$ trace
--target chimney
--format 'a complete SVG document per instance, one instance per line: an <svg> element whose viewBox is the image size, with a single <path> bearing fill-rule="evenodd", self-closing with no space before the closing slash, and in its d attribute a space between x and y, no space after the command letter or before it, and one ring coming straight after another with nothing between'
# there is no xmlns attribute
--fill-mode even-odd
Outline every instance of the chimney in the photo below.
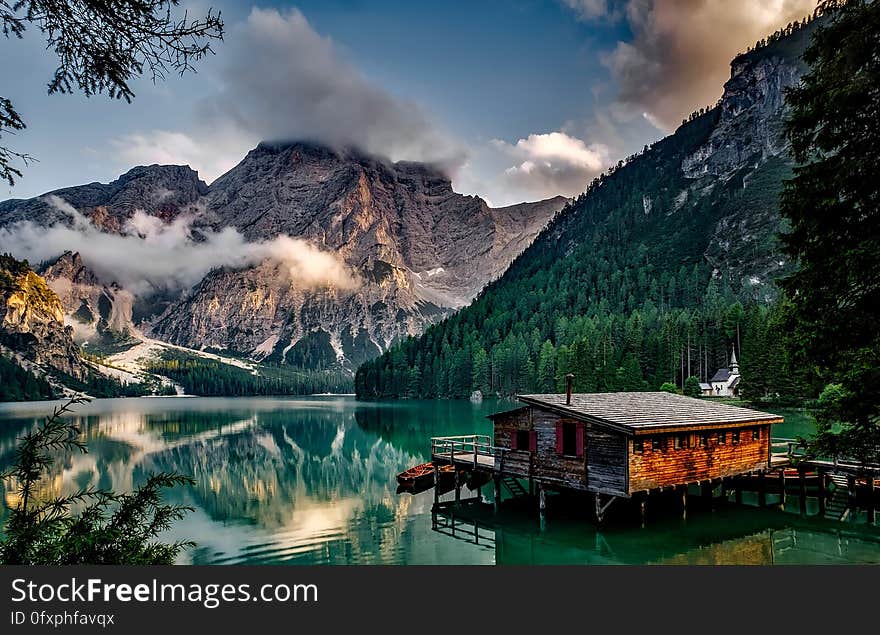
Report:
<svg viewBox="0 0 880 635"><path fill-rule="evenodd" d="M574 375L570 373L565 376L566 382L566 405L571 405L572 394L572 390Z"/></svg>

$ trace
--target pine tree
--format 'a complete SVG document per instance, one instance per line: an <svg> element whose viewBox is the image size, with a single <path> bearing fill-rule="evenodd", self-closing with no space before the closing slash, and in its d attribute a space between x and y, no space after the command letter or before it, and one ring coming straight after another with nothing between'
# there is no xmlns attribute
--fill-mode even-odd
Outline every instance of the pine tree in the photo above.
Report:
<svg viewBox="0 0 880 635"><path fill-rule="evenodd" d="M815 369L826 383L839 383L843 388L838 415L859 442L848 445L858 448L862 460L880 460L880 331L877 317L880 301L880 98L880 3L868 0L829 0L820 4L822 12L834 11L830 24L818 30L803 58L810 68L799 86L792 88L787 96L792 112L786 130L795 158L801 164L784 190L781 211L792 227L784 237L785 249L797 262L799 269L782 283L792 301L788 317L791 349L799 363Z"/></svg>

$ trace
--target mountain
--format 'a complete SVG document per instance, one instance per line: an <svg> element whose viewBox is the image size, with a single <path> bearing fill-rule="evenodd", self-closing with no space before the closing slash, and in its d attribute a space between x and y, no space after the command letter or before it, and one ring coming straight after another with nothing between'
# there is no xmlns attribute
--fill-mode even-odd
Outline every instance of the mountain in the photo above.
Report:
<svg viewBox="0 0 880 635"><path fill-rule="evenodd" d="M0 258L0 348L5 356L11 357L28 372L37 371L41 376L47 370L59 371L69 376L80 380L85 378L87 370L80 358L79 350L73 340L72 328L65 326L63 309L59 299L42 278L25 263L3 254Z"/></svg>
<svg viewBox="0 0 880 635"><path fill-rule="evenodd" d="M43 228L60 225L76 228L90 223L89 232L131 237L174 227L185 231L195 259L198 246L217 244L233 235L242 261L215 263L193 286L174 290L117 279L114 269L89 250L89 241L51 261L41 269L61 299L79 338L113 351L131 336L143 335L175 345L223 351L257 360L310 368L354 369L358 363L376 356L403 337L420 334L424 328L470 302L485 284L498 277L567 201L562 198L491 209L481 198L454 193L449 178L433 166L404 162L393 163L350 149L333 149L310 143L261 144L247 155L240 164L208 186L187 166L145 166L135 168L111 183L66 188L35 199L0 202L0 227L14 233L24 223ZM319 283L305 279L329 257L346 273L344 282ZM249 256L260 249L267 257Z"/></svg>
<svg viewBox="0 0 880 635"><path fill-rule="evenodd" d="M268 261L249 269L219 269L211 272L182 301L169 309L151 328L159 339L191 347L206 346L245 353L257 358L309 367L326 367L341 363L352 366L379 354L402 337L419 334L428 325L469 302L486 283L497 277L566 201L562 198L492 210L481 198L455 194L447 177L426 165L413 163L390 164L354 151L339 151L301 143L289 145L261 144L238 165L211 185L204 204L207 211L201 222L215 230L233 226L251 241L283 235L295 236L336 255L353 272L360 285L354 290L300 288L287 282L277 262Z"/></svg>
<svg viewBox="0 0 880 635"><path fill-rule="evenodd" d="M473 390L504 393L557 391L567 373L574 372L577 391L658 389L665 381L681 385L692 375L704 380L717 368L725 366L732 348L741 356L745 391L761 397L773 383L791 385L773 353L780 335L773 331L778 293L774 281L790 269L776 236L782 227L777 204L783 181L791 175L792 163L782 131L785 117L785 92L805 71L802 55L819 21L809 20L769 39L770 43L735 58L719 104L692 114L673 134L624 161L597 180L557 216L527 250L467 308L359 369L355 382L359 398L466 396Z"/></svg>

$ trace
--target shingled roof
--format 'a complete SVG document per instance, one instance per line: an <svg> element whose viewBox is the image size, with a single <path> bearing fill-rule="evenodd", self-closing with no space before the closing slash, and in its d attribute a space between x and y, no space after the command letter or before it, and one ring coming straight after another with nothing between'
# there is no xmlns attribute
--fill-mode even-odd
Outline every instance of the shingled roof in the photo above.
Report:
<svg viewBox="0 0 880 635"><path fill-rule="evenodd" d="M729 368L723 368L718 370L710 380L710 382L724 382L729 379L731 374Z"/></svg>
<svg viewBox="0 0 880 635"><path fill-rule="evenodd" d="M637 434L669 428L718 427L729 425L757 423L765 424L782 422L783 418L777 415L745 408L663 392L623 392L619 393L601 393L573 394L571 404L567 406L565 394L542 394L522 395L518 397L523 403L554 411L573 418Z"/></svg>

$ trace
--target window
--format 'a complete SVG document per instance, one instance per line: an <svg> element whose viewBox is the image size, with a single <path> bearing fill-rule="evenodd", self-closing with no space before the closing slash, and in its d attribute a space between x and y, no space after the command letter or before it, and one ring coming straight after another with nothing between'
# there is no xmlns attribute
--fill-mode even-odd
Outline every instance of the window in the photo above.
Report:
<svg viewBox="0 0 880 635"><path fill-rule="evenodd" d="M639 454L643 453L644 449L644 439L633 439L633 452Z"/></svg>
<svg viewBox="0 0 880 635"><path fill-rule="evenodd" d="M573 422L563 422L562 454L566 456L577 456L577 424Z"/></svg>
<svg viewBox="0 0 880 635"><path fill-rule="evenodd" d="M718 444L725 444L726 442L726 432L718 432L717 435L717 440Z"/></svg>
<svg viewBox="0 0 880 635"><path fill-rule="evenodd" d="M752 433L752 440L755 441L760 439L760 428L755 427L757 428L753 428Z"/></svg>
<svg viewBox="0 0 880 635"><path fill-rule="evenodd" d="M676 435L674 438L673 446L675 450L679 450L686 446L686 443L683 442L684 438L682 435Z"/></svg>
<svg viewBox="0 0 880 635"><path fill-rule="evenodd" d="M515 449L522 450L526 451L530 450L530 432L527 430L516 430L516 442Z"/></svg>
<svg viewBox="0 0 880 635"><path fill-rule="evenodd" d="M660 437L653 437L651 441L652 447L652 451L661 451L662 449L662 438Z"/></svg>
<svg viewBox="0 0 880 635"><path fill-rule="evenodd" d="M737 445L740 441L740 431L736 430L737 431L732 431L731 435L732 437L732 443Z"/></svg>
<svg viewBox="0 0 880 635"><path fill-rule="evenodd" d="M708 434L704 433L703 433L699 435L699 439L698 444L699 442L699 447L707 447L708 445Z"/></svg>

